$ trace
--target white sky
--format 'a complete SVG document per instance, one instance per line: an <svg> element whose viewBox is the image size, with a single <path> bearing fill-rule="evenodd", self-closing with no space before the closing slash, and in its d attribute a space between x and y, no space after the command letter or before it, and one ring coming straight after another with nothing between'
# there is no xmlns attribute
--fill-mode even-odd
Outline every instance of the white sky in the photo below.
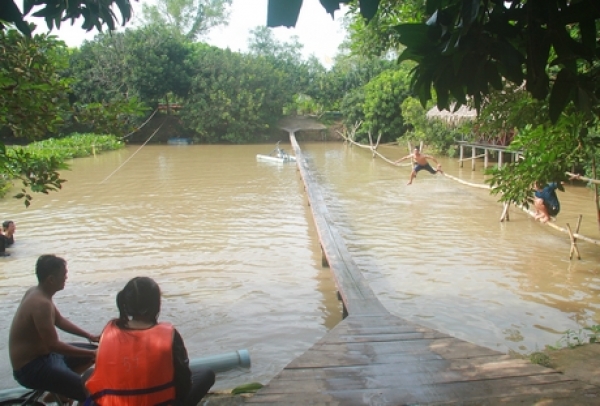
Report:
<svg viewBox="0 0 600 406"><path fill-rule="evenodd" d="M343 16L343 9L335 12L335 22L321 5L319 0L303 0L303 6L295 28L278 27L273 29L276 38L281 41L287 41L293 35L297 35L304 46L303 50L305 57L314 54L325 66L330 66L339 46L345 37L345 32L340 23ZM260 25L266 25L268 0L234 0L228 26L216 28L212 30L206 42L222 48L229 48L235 51L246 51L249 34L250 30ZM85 40L92 40L98 31L94 30L87 33L80 28L81 23L77 22L72 27L69 22L65 22L58 31L54 29L53 33L72 47L78 47ZM136 14L141 14L141 3L152 0L140 0L132 2L134 9L134 17L126 27L135 26L136 22ZM45 22L41 20L37 23L40 29L45 28Z"/></svg>

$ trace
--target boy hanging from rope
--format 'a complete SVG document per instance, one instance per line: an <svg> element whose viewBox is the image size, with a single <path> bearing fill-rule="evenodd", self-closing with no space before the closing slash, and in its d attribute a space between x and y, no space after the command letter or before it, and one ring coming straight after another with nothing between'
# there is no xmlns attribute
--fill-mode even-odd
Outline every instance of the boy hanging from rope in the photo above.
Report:
<svg viewBox="0 0 600 406"><path fill-rule="evenodd" d="M415 146L413 153L401 158L393 163L397 164L402 161L413 157L415 164L411 172L409 181L408 181L407 185L411 185L414 179L419 171L424 169L433 174L439 173L443 174L443 171L441 170L441 166L438 162L433 156L422 154L420 152L419 147ZM427 159L431 159L437 166L435 170L428 162Z"/></svg>

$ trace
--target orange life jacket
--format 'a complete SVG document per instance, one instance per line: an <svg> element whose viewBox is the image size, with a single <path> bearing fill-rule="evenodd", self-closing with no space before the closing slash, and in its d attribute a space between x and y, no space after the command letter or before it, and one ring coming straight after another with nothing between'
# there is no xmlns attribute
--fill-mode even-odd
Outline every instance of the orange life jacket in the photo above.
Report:
<svg viewBox="0 0 600 406"><path fill-rule="evenodd" d="M150 329L140 330L120 329L114 321L110 321L102 333L96 358L94 371L86 383L86 388L90 392L92 401L97 405L106 406L130 406L173 405L175 401L174 373L172 349L174 329L170 323L160 323Z"/></svg>

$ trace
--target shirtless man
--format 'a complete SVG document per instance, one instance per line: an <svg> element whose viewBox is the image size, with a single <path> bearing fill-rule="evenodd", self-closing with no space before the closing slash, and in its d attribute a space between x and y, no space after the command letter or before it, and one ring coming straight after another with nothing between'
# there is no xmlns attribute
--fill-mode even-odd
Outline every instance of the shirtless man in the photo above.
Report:
<svg viewBox="0 0 600 406"><path fill-rule="evenodd" d="M22 385L31 389L42 389L83 402L86 397L80 374L92 365L97 351L74 346L60 341L55 327L71 334L82 337L94 342L99 342L99 336L91 335L62 316L52 301L53 295L64 288L68 271L65 259L52 255L43 255L38 258L36 265L37 286L29 288L23 297L13 319L9 335L9 353L15 379Z"/></svg>
<svg viewBox="0 0 600 406"><path fill-rule="evenodd" d="M413 153L401 158L393 163L397 164L402 161L411 158L413 158L415 162L415 166L411 172L409 181L408 181L407 185L411 185L414 179L419 171L424 169L433 174L439 173L443 173L441 166L435 158L429 155L421 154L419 148L415 147ZM436 163L437 167L435 170L428 162L427 158L432 160Z"/></svg>

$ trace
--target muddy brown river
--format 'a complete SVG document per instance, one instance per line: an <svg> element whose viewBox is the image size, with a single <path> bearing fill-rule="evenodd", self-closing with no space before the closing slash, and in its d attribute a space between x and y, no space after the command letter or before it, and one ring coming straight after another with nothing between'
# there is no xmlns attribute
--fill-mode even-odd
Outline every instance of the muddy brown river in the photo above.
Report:
<svg viewBox="0 0 600 406"><path fill-rule="evenodd" d="M54 296L61 313L88 331L99 333L106 322L117 315L115 295L132 276L153 276L164 290L161 320L170 321L181 331L191 358L248 348L253 362L251 371L236 370L218 375L216 390L256 381L266 383L290 361L308 349L342 318L331 271L322 268L319 244L296 166L256 162L256 153L269 153L271 145L231 146L162 146L129 146L123 150L73 161L62 192L36 196L30 209L11 197L0 201L2 219L13 219L17 225L16 244L8 250L12 256L0 260L0 317L6 327L0 338L0 387L14 387L7 352L8 327L24 290L35 283L34 264L40 254L53 253L67 258L70 276L65 289ZM517 209L511 209L511 222L499 223L502 206L484 190L471 188L444 177L421 172L411 187L406 185L409 167L391 167L362 150L339 143L303 143L299 144L315 169L330 211L353 256L383 304L393 314L480 345L506 352L529 353L557 343L566 331L600 323L600 247L580 241L582 260L569 260L569 237L536 222ZM556 224L576 223L578 214L583 214L581 233L600 240L591 190L567 184L565 193L558 192L563 207ZM484 179L480 170L472 172L468 163L461 170L455 159L440 159L447 173L477 183ZM380 151L393 159L406 154L406 150L388 146Z"/></svg>

